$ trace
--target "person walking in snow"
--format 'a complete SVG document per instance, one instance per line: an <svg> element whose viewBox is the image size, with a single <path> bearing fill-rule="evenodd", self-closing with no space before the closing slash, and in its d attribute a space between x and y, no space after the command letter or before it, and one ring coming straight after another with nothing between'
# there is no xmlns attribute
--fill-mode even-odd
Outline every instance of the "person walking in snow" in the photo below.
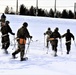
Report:
<svg viewBox="0 0 76 75"><path fill-rule="evenodd" d="M6 17L4 13L1 15L1 22L5 22L6 21Z"/></svg>
<svg viewBox="0 0 76 75"><path fill-rule="evenodd" d="M49 40L50 36L52 33L50 26L44 34L44 38L46 34L47 35L46 42L46 47L49 48Z"/></svg>
<svg viewBox="0 0 76 75"><path fill-rule="evenodd" d="M69 54L71 47L71 37L74 41L74 38L75 40L74 35L70 32L70 28L69 30L68 28L66 33L62 35L62 39L64 36L66 40L66 45L65 43L66 46L67 54Z"/></svg>
<svg viewBox="0 0 76 75"><path fill-rule="evenodd" d="M25 50L25 46L27 38L30 38L31 40L32 36L31 37L27 28L28 27L28 23L26 22L24 22L22 27L19 29L18 28L17 35L17 39L16 37L18 44L18 48L14 53L13 51L12 55L15 60L16 56L16 53L17 55L20 51L20 61L23 61L27 59L24 58Z"/></svg>
<svg viewBox="0 0 76 75"><path fill-rule="evenodd" d="M61 36L59 32L58 33L59 29L57 26L54 31L55 32L52 32L51 36L50 34L50 39L49 40L51 41L52 49L55 53L54 56L57 56L57 50L58 42L58 38L61 39Z"/></svg>
<svg viewBox="0 0 76 75"><path fill-rule="evenodd" d="M8 54L8 51L7 50L10 44L10 40L8 32L9 33L13 35L14 35L16 34L12 32L12 30L9 25L8 21L4 22L1 22L1 27L2 39L2 49L4 49L5 53Z"/></svg>

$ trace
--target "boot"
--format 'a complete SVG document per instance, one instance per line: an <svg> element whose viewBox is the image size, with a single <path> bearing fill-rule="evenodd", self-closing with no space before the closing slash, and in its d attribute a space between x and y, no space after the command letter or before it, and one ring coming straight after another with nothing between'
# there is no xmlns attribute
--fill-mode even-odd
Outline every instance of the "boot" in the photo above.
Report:
<svg viewBox="0 0 76 75"><path fill-rule="evenodd" d="M69 54L69 51L67 51L67 54Z"/></svg>
<svg viewBox="0 0 76 75"><path fill-rule="evenodd" d="M5 53L8 54L8 52L9 51L5 50Z"/></svg>
<svg viewBox="0 0 76 75"><path fill-rule="evenodd" d="M57 56L57 52L55 52L54 56L56 57Z"/></svg>
<svg viewBox="0 0 76 75"><path fill-rule="evenodd" d="M14 53L12 53L12 57L15 59L16 58Z"/></svg>
<svg viewBox="0 0 76 75"><path fill-rule="evenodd" d="M25 59L26 58L21 58L20 62L21 61L24 61Z"/></svg>

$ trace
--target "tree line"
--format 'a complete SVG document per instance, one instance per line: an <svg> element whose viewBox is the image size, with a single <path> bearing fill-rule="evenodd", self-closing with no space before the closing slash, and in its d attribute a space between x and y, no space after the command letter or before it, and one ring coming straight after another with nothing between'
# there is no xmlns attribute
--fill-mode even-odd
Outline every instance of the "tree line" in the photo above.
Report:
<svg viewBox="0 0 76 75"><path fill-rule="evenodd" d="M70 10L68 10L64 9L62 12L58 11L55 12L57 13L54 12L52 8L48 11L44 9L40 8L38 8L37 12L38 10L38 14L36 14L36 7L31 6L30 9L26 8L24 4L20 5L20 7L18 13L20 15L26 15L30 16L34 16L38 15L36 16L48 17L52 17L61 18L74 19L76 18L76 13L74 13ZM5 9L4 13L7 14L15 14L17 12L14 12L12 6L10 10L9 9L8 5ZM55 14L55 15L54 16L54 14Z"/></svg>

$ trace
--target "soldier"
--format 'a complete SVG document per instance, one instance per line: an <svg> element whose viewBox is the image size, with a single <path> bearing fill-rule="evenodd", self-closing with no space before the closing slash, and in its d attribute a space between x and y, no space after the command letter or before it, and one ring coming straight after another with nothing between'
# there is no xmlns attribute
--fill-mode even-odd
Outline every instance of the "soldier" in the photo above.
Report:
<svg viewBox="0 0 76 75"><path fill-rule="evenodd" d="M20 51L20 61L23 61L27 59L24 58L25 50L25 46L27 38L32 38L32 35L31 37L27 28L28 24L25 22L24 22L22 27L19 29L18 28L17 35L18 47L18 49L14 52L12 54L13 58L16 58L16 53L17 55Z"/></svg>
<svg viewBox="0 0 76 75"><path fill-rule="evenodd" d="M43 34L46 35L47 35L46 42L46 47L49 48L49 40L50 36L52 33L51 28L47 28L49 29Z"/></svg>
<svg viewBox="0 0 76 75"><path fill-rule="evenodd" d="M61 36L59 32L58 33L59 28L57 26L54 31L55 32L52 32L51 36L50 34L50 39L48 40L51 40L52 49L55 53L54 57L55 56L57 56L57 50L58 42L58 38L61 39Z"/></svg>
<svg viewBox="0 0 76 75"><path fill-rule="evenodd" d="M69 54L71 47L71 37L74 41L74 35L70 32L70 28L69 30L68 28L66 33L62 35L62 39L64 36L66 40L66 45L65 43L66 46L67 54Z"/></svg>
<svg viewBox="0 0 76 75"><path fill-rule="evenodd" d="M8 32L9 33L13 35L15 35L15 33L13 33L11 27L10 29L9 23L7 26L7 20L6 22L2 22L1 24L1 28L2 38L2 49L4 49L6 54L8 54L8 51L7 50L10 44L10 40Z"/></svg>
<svg viewBox="0 0 76 75"><path fill-rule="evenodd" d="M4 13L1 15L1 22L5 22L6 21L6 17Z"/></svg>

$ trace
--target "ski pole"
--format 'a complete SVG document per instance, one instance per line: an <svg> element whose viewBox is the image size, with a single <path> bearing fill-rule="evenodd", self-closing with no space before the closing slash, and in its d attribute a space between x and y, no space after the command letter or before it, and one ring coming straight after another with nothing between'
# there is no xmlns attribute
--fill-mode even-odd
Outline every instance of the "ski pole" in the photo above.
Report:
<svg viewBox="0 0 76 75"><path fill-rule="evenodd" d="M25 53L26 55L29 48L31 42L31 38L29 42L28 41L28 46Z"/></svg>
<svg viewBox="0 0 76 75"><path fill-rule="evenodd" d="M62 39L60 39L60 44L61 54L63 54L62 47Z"/></svg>
<svg viewBox="0 0 76 75"><path fill-rule="evenodd" d="M50 42L49 44L50 40L47 39L47 44L46 48L47 46L47 50L46 54L48 54L49 48L50 44L49 46Z"/></svg>
<svg viewBox="0 0 76 75"><path fill-rule="evenodd" d="M43 46L44 44L43 51L45 48L45 34L44 37L44 43Z"/></svg>
<svg viewBox="0 0 76 75"><path fill-rule="evenodd" d="M45 34L44 36L44 48L45 46Z"/></svg>
<svg viewBox="0 0 76 75"><path fill-rule="evenodd" d="M12 50L15 49L16 49L15 37L15 35L13 35L14 37L14 45L12 49Z"/></svg>
<svg viewBox="0 0 76 75"><path fill-rule="evenodd" d="M75 48L76 46L75 40L74 39Z"/></svg>
<svg viewBox="0 0 76 75"><path fill-rule="evenodd" d="M49 48L47 48L47 50L46 54L48 54Z"/></svg>

